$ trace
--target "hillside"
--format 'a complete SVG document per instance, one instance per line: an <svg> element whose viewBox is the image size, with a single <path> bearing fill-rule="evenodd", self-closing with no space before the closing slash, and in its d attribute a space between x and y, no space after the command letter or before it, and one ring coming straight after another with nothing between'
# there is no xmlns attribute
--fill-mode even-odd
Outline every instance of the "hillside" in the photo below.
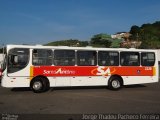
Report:
<svg viewBox="0 0 160 120"><path fill-rule="evenodd" d="M151 23L145 24L144 24L141 26L140 27L135 25L131 27L130 33L132 34L130 38L132 40L142 41L142 43L140 47L143 48L160 48L160 21L157 21L157 22L150 24Z"/></svg>
<svg viewBox="0 0 160 120"><path fill-rule="evenodd" d="M140 47L141 48L160 48L160 21L157 21L151 24L151 23L144 24L140 26L134 25L131 27L129 32L131 35L129 39L131 41L141 41L142 43ZM120 47L120 42L123 40L113 39L110 36L110 35L102 33L94 35L89 39L91 40L85 41L71 39L67 40L54 41L46 44L44 45L55 46L79 46L77 47L92 45L92 46L103 47Z"/></svg>
<svg viewBox="0 0 160 120"><path fill-rule="evenodd" d="M82 41L71 39L67 40L56 41L45 44L47 46L70 46L81 47L84 46L82 47L88 46L89 42L88 44L88 41Z"/></svg>

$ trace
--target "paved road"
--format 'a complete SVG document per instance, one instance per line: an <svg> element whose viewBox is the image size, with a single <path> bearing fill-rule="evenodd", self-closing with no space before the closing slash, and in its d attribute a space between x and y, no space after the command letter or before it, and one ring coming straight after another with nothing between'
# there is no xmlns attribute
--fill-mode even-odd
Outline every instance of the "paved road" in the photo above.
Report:
<svg viewBox="0 0 160 120"><path fill-rule="evenodd" d="M160 113L160 83L153 83L155 84L135 85L131 86L127 86L118 91L112 91L104 87L74 88L54 88L47 92L39 94L34 93L28 89L21 88L17 89L12 89L4 88L0 87L0 113L4 113L25 114L33 114L31 113L38 114L81 114L104 113L113 113L117 114L120 113L124 114L129 113L127 114L138 113Z"/></svg>

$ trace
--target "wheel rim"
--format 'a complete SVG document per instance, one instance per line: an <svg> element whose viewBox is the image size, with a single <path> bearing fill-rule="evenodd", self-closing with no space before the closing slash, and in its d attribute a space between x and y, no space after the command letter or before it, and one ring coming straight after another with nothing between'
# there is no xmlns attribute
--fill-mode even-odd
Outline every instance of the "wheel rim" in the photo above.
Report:
<svg viewBox="0 0 160 120"><path fill-rule="evenodd" d="M35 90L40 90L42 87L42 83L38 81L36 81L35 83L34 81L33 88Z"/></svg>
<svg viewBox="0 0 160 120"><path fill-rule="evenodd" d="M113 80L112 83L112 87L115 88L119 88L120 86L120 82L117 80Z"/></svg>

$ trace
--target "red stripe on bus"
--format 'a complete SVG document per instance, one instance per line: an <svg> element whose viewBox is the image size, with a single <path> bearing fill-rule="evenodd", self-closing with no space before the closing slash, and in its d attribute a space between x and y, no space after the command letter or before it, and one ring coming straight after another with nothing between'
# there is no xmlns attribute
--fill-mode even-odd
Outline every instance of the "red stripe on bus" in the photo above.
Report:
<svg viewBox="0 0 160 120"><path fill-rule="evenodd" d="M99 66L34 66L32 72L33 76L41 75L48 76L109 76L115 74L122 76L154 76L154 67L142 67L132 66L130 67L126 66L121 67L117 66L115 67L111 67L105 66L107 67Z"/></svg>

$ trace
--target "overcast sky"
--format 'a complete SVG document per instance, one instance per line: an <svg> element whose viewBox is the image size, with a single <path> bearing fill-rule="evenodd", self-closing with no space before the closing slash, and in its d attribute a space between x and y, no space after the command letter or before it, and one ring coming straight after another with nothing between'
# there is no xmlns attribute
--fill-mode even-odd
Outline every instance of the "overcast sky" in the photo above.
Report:
<svg viewBox="0 0 160 120"><path fill-rule="evenodd" d="M136 25L140 26L145 23L153 23L156 21L160 21L160 0L0 0L0 44L42 44L58 40L70 39L89 40L93 35L101 33L114 34L117 32L128 31L132 25Z"/></svg>

